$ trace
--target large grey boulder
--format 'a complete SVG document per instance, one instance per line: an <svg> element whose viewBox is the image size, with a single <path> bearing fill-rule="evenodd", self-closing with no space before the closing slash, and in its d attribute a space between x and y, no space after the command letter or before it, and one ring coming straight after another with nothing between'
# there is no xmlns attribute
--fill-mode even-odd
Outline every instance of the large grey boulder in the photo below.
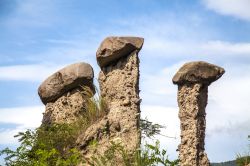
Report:
<svg viewBox="0 0 250 166"><path fill-rule="evenodd" d="M60 97L65 93L73 89L78 88L81 86L86 86L90 87L93 91L94 92L93 80L94 74L92 67L87 63L81 62L79 63L72 64L68 66L67 66L48 77L40 86L38 90L38 93L42 101L45 105L49 102L53 102Z"/></svg>
<svg viewBox="0 0 250 166"><path fill-rule="evenodd" d="M190 62L183 65L174 76L172 80L174 84L178 84L191 83L199 83L208 84L208 85L220 78L225 72L225 70L224 69L220 67L206 62L201 61L198 61L194 62Z"/></svg>
<svg viewBox="0 0 250 166"><path fill-rule="evenodd" d="M144 42L144 39L139 37L106 37L98 49L96 54L97 60L98 63L101 68L106 66L118 60L122 57L127 56L134 51L137 50L139 51L141 49Z"/></svg>

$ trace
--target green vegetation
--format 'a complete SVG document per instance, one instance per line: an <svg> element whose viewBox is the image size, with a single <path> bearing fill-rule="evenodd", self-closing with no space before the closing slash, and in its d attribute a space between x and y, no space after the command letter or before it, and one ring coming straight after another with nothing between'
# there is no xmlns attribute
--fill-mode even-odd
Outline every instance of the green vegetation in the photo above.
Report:
<svg viewBox="0 0 250 166"><path fill-rule="evenodd" d="M19 132L16 136L21 145L16 150L12 150L8 148L0 151L0 155L5 155L5 165L10 166L74 166L80 163L96 166L101 166L116 165L117 161L125 166L155 166L159 164L166 166L173 166L178 164L178 160L172 161L169 160L165 150L160 150L160 145L158 141L153 145L147 144L133 152L128 152L125 147L118 143L111 142L110 148L102 154L96 154L90 159L84 159L76 145L76 140L80 133L84 132L89 126L102 117L107 114L107 108L104 101L99 96L94 96L90 90L86 88L83 88L82 94L86 101L86 106L83 112L83 115L76 121L69 124L53 124L45 125L45 124L34 130L28 130L24 132ZM151 138L155 135L160 134L160 129L164 127L157 124L153 124L146 119L140 121L140 127L144 138L148 137ZM98 142L93 141L92 145L98 148Z"/></svg>
<svg viewBox="0 0 250 166"><path fill-rule="evenodd" d="M166 127L158 124L154 124L151 122L147 120L147 118L144 119L140 119L140 126L142 137L143 138L151 138L155 136L156 135L160 135L161 131L161 129L165 128Z"/></svg>
<svg viewBox="0 0 250 166"><path fill-rule="evenodd" d="M249 164L250 162L250 156L249 155L245 156L238 155L236 161L236 165L239 166L245 166Z"/></svg>
<svg viewBox="0 0 250 166"><path fill-rule="evenodd" d="M39 135L41 128L34 131L28 130L26 132L18 134L19 140L22 144L14 151L7 148L1 151L0 155L4 154L8 156L5 159L5 164L8 166L74 166L80 163L88 163L88 165L97 166L105 166L114 165L118 162L126 166L156 166L161 163L164 166L173 166L178 165L179 160L170 161L166 154L166 150L160 150L160 146L159 141L156 141L155 145L147 144L142 148L136 151L131 154L120 144L112 142L110 147L103 155L97 154L90 159L84 159L81 155L79 150L75 148L67 146L71 143L74 145L74 139L71 134L74 135L75 129L72 130L71 126L63 124L64 125L59 125L51 126L48 131L42 131L43 134L47 133L49 135ZM121 156L118 158L119 162L117 160L117 156Z"/></svg>
<svg viewBox="0 0 250 166"><path fill-rule="evenodd" d="M245 153L246 154L238 154L236 160L236 162L237 166L245 166L249 164L250 164L250 156L249 152ZM250 142L250 136L249 134L248 139ZM248 151L249 151L250 151L250 144L249 147Z"/></svg>
<svg viewBox="0 0 250 166"><path fill-rule="evenodd" d="M160 145L158 141L154 145L146 144L143 148L139 149L131 154L120 144L112 142L110 147L103 155L97 154L90 159L86 160L82 157L79 150L75 148L75 142L77 137L79 133L79 128L81 123L77 122L78 123L66 124L56 124L48 126L42 126L33 131L28 129L26 132L21 132L14 137L18 137L21 144L15 151L13 151L7 148L1 151L0 155L4 154L8 157L5 158L5 164L8 166L72 166L76 165L80 163L87 163L94 166L102 166L115 165L116 162L118 162L116 156L121 156L119 162L126 166L155 166L160 163L165 166L173 166L178 164L178 160L172 161L169 160L166 154L166 150L160 150ZM150 131L152 137L155 133L152 131ZM97 143L92 142L92 145L96 145ZM148 128L152 130L152 126ZM98 145L95 147L98 148Z"/></svg>
<svg viewBox="0 0 250 166"><path fill-rule="evenodd" d="M92 157L92 159L90 163L92 166L107 166L116 165L116 163L120 163L124 166L157 166L160 164L164 166L177 166L179 161L179 160L170 161L166 153L166 150L160 150L160 145L159 141L156 141L154 145L148 144L144 145L143 147L132 153L129 153L121 144L117 143L111 142L111 147L102 155L98 154Z"/></svg>
<svg viewBox="0 0 250 166"><path fill-rule="evenodd" d="M33 131L29 130L25 132L21 132L14 137L19 137L20 146L14 151L7 148L1 151L0 154L4 154L8 157L5 157L5 164L8 166L53 166L51 165L59 166L57 165L68 166L75 165L79 162L80 154L77 149L69 146L70 145L74 145L74 141L76 138L76 130L73 125L67 124L57 124L47 127L43 126Z"/></svg>
<svg viewBox="0 0 250 166"><path fill-rule="evenodd" d="M100 97L100 95L96 89L97 95L94 95L91 89L87 87L82 87L82 91L80 91L82 95L86 102L85 107L86 107L84 111L83 115L81 118L82 123L84 123L85 124L81 124L81 128L84 127L85 129L108 113L108 110L106 105L104 99Z"/></svg>
<svg viewBox="0 0 250 166"><path fill-rule="evenodd" d="M97 120L102 117L107 113L105 105L103 100L95 96L89 88L83 87L81 93L84 98L86 102L84 110L82 116L80 116L78 120L73 123L67 124L52 124L46 125L44 124L38 128L34 130L28 130L24 132L19 132L15 137L19 138L20 146L14 151L8 148L0 151L0 155L5 155L5 164L8 166L70 166L76 165L82 161L81 156L79 150L75 148L76 139L82 131L83 132L92 124Z"/></svg>

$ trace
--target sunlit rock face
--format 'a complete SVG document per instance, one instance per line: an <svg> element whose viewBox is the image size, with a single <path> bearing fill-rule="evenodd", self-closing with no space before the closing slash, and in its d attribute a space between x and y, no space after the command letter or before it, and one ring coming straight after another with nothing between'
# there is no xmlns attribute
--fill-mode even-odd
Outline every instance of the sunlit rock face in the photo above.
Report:
<svg viewBox="0 0 250 166"><path fill-rule="evenodd" d="M138 54L143 44L143 39L135 37L108 37L103 41L98 49L96 57L98 63L101 68L98 79L99 83L101 96L107 105L108 113L104 118L92 126L78 139L78 143L84 152L86 156L91 156L92 152L88 147L87 143L94 139L98 141L98 152L102 153L109 148L111 142L119 142L130 152L136 150L140 144L140 137L141 137L139 129L140 111L139 84L139 61ZM105 127L109 131L105 133L102 132Z"/></svg>
<svg viewBox="0 0 250 166"><path fill-rule="evenodd" d="M175 75L173 78L173 83L178 85L178 96L179 116L181 125L181 142L178 149L179 151L180 166L209 166L210 164L209 160L205 151L205 143L206 115L205 109L207 104L208 92L208 86L213 82L220 78L225 72L224 69L215 65L200 61L196 62L192 62L184 64Z"/></svg>
<svg viewBox="0 0 250 166"><path fill-rule="evenodd" d="M38 92L42 102L45 104L46 108L43 118L42 124L61 123L70 123L76 120L80 116L82 115L85 110L85 100L81 93L83 86L89 87L94 94L95 92L93 83L93 79L94 75L92 67L89 64L83 62L72 64L67 66L48 77L39 87Z"/></svg>
<svg viewBox="0 0 250 166"><path fill-rule="evenodd" d="M200 61L197 61L193 62L185 63L178 71L174 76L173 79L173 83L178 85L190 83L200 83L204 84L209 85L213 82L220 78L225 72L225 70L224 69L220 67L206 62Z"/></svg>
<svg viewBox="0 0 250 166"><path fill-rule="evenodd" d="M123 57L126 57L134 51L136 50L138 51L142 48L144 40L143 38L135 37L108 37L104 39L97 51L96 55L97 61L99 65L101 68L109 65L113 63L118 63L115 61L117 61Z"/></svg>

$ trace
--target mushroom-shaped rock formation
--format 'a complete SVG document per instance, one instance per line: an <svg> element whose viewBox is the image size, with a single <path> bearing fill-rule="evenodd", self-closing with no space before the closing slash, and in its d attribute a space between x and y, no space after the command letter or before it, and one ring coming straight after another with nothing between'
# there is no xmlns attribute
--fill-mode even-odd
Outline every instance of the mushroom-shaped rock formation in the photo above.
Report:
<svg viewBox="0 0 250 166"><path fill-rule="evenodd" d="M223 68L204 62L198 61L200 62L192 62L184 64L175 75L173 78L173 83L178 85L178 99L179 113L181 132L181 142L178 149L179 153L180 165L183 166L191 165L192 166L209 166L210 163L205 152L205 140L206 118L205 120L206 114L205 109L207 104L208 90L208 86L214 81L218 79L223 75L225 71Z"/></svg>
<svg viewBox="0 0 250 166"><path fill-rule="evenodd" d="M94 92L93 79L94 75L92 67L88 63L80 62L82 63L77 63L67 66L53 74L44 81L40 86L38 90L38 93L42 101L45 105L50 102L53 102L60 97L65 93L73 89L77 88L81 86L87 86L91 88Z"/></svg>
<svg viewBox="0 0 250 166"><path fill-rule="evenodd" d="M139 59L138 55L143 43L143 38L135 37L108 37L102 42L100 47L97 52L97 60L101 68L98 79L100 87L101 97L105 101L108 113L102 120L96 123L86 130L79 138L77 143L84 152L85 157L91 157L94 152L91 151L91 147L88 146L91 140L98 140L98 147L97 152L102 153L110 147L110 142L121 143L128 152L134 152L140 145L140 140L141 136L139 127L140 113L139 81ZM105 133L103 129L109 129ZM122 165L119 161L117 165Z"/></svg>
<svg viewBox="0 0 250 166"><path fill-rule="evenodd" d="M208 85L220 78L225 72L226 71L222 68L218 66L206 62L200 61L196 61L198 62L190 62L183 65L175 75L173 78L173 83L176 84L184 84L188 82L191 83L199 83L208 84Z"/></svg>
<svg viewBox="0 0 250 166"><path fill-rule="evenodd" d="M94 90L93 79L94 75L92 67L88 63L80 62L82 63L77 63L69 65L58 71L46 79L39 87L38 92L42 101L46 105L45 112L43 116L42 124L48 125L54 123L71 123L77 120L82 114L85 110L86 102L86 96L82 95L81 86L85 86L91 89L94 95L95 92Z"/></svg>
<svg viewBox="0 0 250 166"><path fill-rule="evenodd" d="M142 47L144 40L143 38L135 37L107 37L101 44L97 51L96 55L98 64L101 68L106 66L116 61L122 57L129 55L129 54L135 50L137 50L139 51Z"/></svg>

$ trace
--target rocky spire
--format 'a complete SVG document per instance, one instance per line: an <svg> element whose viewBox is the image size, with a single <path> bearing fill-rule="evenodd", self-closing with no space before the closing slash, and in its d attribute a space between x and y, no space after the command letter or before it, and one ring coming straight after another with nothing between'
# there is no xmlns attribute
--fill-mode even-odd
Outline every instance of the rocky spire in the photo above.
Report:
<svg viewBox="0 0 250 166"><path fill-rule="evenodd" d="M223 68L201 61L196 62L192 62L184 64L175 75L173 78L173 83L178 85L178 94L179 116L181 125L181 143L178 148L179 152L180 166L208 166L210 165L209 161L205 152L205 145L204 141L205 137L206 119L205 120L206 115L205 108L207 104L208 88L210 84L218 79L224 74L225 70Z"/></svg>
<svg viewBox="0 0 250 166"><path fill-rule="evenodd" d="M120 142L125 148L125 149L131 152L137 149L140 144L140 132L139 128L140 112L139 83L139 61L138 54L143 44L144 39L137 37L107 37L101 44L96 53L97 61L101 69L99 76L99 81L101 96L104 100L108 109L108 114L99 122L91 126L79 140L79 144L88 151L87 143L94 139L98 141L98 151L101 153L108 149L110 142ZM100 133L104 128L108 129L108 132ZM86 152L87 154L92 152Z"/></svg>

